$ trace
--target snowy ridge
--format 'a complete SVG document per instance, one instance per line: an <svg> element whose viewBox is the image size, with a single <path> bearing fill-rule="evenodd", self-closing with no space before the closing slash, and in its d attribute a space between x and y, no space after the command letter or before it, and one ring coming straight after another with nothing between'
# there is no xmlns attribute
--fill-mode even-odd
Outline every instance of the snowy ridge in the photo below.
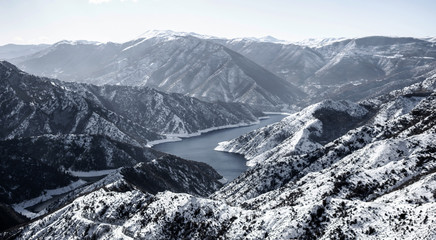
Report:
<svg viewBox="0 0 436 240"><path fill-rule="evenodd" d="M168 30L149 30L144 33L138 36L137 38L139 39L143 38L146 39L157 38L155 37L164 38L170 38L170 39L176 36L191 36L203 39L209 39L218 38L216 37L207 35L199 34L191 32L179 32Z"/></svg>
<svg viewBox="0 0 436 240"><path fill-rule="evenodd" d="M343 41L348 39L343 37L340 37L336 38L313 38L307 39L300 41L292 42L293 44L311 47L312 48L318 48L330 45L334 43Z"/></svg>
<svg viewBox="0 0 436 240"><path fill-rule="evenodd" d="M246 105L231 103L208 103L192 98L176 94L166 94L147 87L104 86L100 87L86 84L66 83L55 80L40 78L21 72L14 66L6 62L1 66L3 87L1 91L4 99L13 109L6 108L5 114L2 118L9 126L5 128L0 138L10 138L46 134L53 134L80 133L106 135L116 140L135 144L143 147L148 141L164 139L163 134L189 134L216 127L250 123L255 121L262 113ZM35 126L29 122L38 122L39 126ZM14 98L6 98L9 93ZM54 114L53 118L46 117ZM22 114L25 118L19 118Z"/></svg>
<svg viewBox="0 0 436 240"><path fill-rule="evenodd" d="M73 40L75 41L67 40L63 40L53 44L56 45L66 44L71 45L81 45L79 44L88 45L98 45L103 44L103 43L95 41L81 40Z"/></svg>
<svg viewBox="0 0 436 240"><path fill-rule="evenodd" d="M336 114L343 113L353 118L363 118L369 111L362 106L346 101L338 102L327 100L308 107L297 113L292 114L279 122L254 131L232 140L220 143L214 150L232 152L244 155L249 161L246 165L253 166L272 155L282 151L288 154L302 154L319 149L322 145L314 137L322 138L323 132L323 125L321 120L316 117L318 112L326 110L337 112Z"/></svg>
<svg viewBox="0 0 436 240"><path fill-rule="evenodd" d="M47 213L47 212L60 207L80 196L85 195L102 188L115 189L140 189L141 191L155 194L159 191L169 190L175 192L184 192L199 196L207 196L218 189L223 185L219 181L222 177L212 168L206 164L186 160L170 155L163 155L155 159L139 163L131 167L125 167L113 170L82 172L73 172L73 174L86 178L107 175L103 178L91 184L81 180L76 181L65 187L52 190L45 190L41 196L12 205L16 211L32 219ZM49 202L46 207L38 212L32 212L26 209L51 199L55 195L59 195L64 194L53 201Z"/></svg>

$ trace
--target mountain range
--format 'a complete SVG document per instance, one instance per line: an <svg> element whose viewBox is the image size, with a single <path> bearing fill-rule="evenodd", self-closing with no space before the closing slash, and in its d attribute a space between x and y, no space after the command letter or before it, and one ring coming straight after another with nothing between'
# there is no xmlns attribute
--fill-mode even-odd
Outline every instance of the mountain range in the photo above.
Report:
<svg viewBox="0 0 436 240"><path fill-rule="evenodd" d="M19 67L33 74L69 81L84 82L100 85L107 84L137 86L148 86L167 92L175 92L209 101L241 102L275 110L301 108L325 99L358 101L371 97L375 97L420 81L423 74L435 68L436 46L430 39L387 37L379 36L349 39L321 39L318 44L292 43L267 38L257 39L253 38L225 39L191 33L184 33L168 31L149 31L132 41L120 44L116 43L99 43L83 41L62 41L37 52L10 60Z"/></svg>
<svg viewBox="0 0 436 240"><path fill-rule="evenodd" d="M223 39L191 33L151 31L127 43L100 43L84 41L64 41L36 50L29 46L14 48L12 63L0 60L0 237L7 239L281 239L435 239L436 216L436 45L431 39L372 37L349 39L332 39L295 44L268 37L262 38ZM252 124L265 115L263 111L290 111L289 115L280 121L219 144L215 150L242 154L250 168L229 183L223 184L222 177L210 166L151 149L154 144L219 128Z"/></svg>

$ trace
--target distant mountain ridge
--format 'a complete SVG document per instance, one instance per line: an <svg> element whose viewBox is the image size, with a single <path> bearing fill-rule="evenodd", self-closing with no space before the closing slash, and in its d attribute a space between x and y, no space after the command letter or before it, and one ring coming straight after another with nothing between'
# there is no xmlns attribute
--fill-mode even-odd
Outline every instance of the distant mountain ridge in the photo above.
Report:
<svg viewBox="0 0 436 240"><path fill-rule="evenodd" d="M149 36L121 44L110 43L104 44L70 44L66 42L60 42L36 54L16 59L12 61L25 70L37 75L59 78L63 80L90 83L100 85L106 84L136 86L147 86L171 93L179 93L209 101L238 102L272 108L282 105L293 105L306 95L296 87L241 55L217 43L190 35L183 35L160 33L156 33Z"/></svg>
<svg viewBox="0 0 436 240"><path fill-rule="evenodd" d="M175 92L209 101L242 102L276 111L284 108L293 109L295 105L302 107L327 99L359 101L371 97L375 97L420 81L420 74L424 71L431 71L436 64L436 47L431 39L403 38L378 36L346 39L345 38L314 40L304 43L280 41L271 37L226 39L192 33L165 31L148 31L135 40L120 44L113 43L95 44L60 42L38 53L13 60L17 65L34 74L59 78L63 80L93 83L98 85L109 84L148 86L167 92ZM419 74L416 69L421 69Z"/></svg>
<svg viewBox="0 0 436 240"><path fill-rule="evenodd" d="M32 44L26 45L12 44L8 44L6 45L0 46L0 60L8 60L12 59L27 56L39 52L51 46L49 44L45 44L31 45Z"/></svg>

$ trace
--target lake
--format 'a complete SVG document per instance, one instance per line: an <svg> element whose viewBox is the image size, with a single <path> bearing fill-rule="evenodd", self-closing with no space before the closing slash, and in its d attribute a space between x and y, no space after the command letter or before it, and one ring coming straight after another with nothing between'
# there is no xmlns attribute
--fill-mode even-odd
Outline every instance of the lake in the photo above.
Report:
<svg viewBox="0 0 436 240"><path fill-rule="evenodd" d="M248 126L231 128L212 131L207 133L204 133L199 136L185 138L181 141L158 144L151 148L164 152L179 156L186 159L207 163L211 166L226 179L230 181L234 179L247 169L246 160L242 155L231 153L215 151L214 149L218 144L220 142L230 140L251 131L279 121L287 115L273 114L275 115L268 115L269 119L262 119L259 124L252 125Z"/></svg>

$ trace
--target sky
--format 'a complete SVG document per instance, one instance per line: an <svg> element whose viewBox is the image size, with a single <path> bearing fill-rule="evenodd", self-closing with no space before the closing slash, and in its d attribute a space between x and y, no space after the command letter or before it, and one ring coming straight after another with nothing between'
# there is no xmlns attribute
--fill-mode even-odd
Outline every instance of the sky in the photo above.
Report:
<svg viewBox="0 0 436 240"><path fill-rule="evenodd" d="M86 40L104 42L125 42L136 38L148 30L170 30L182 32L190 32L228 38L273 36L281 40L298 41L311 38L347 37L359 37L376 35L421 37L436 36L436 0L273 0L0 0L0 46L10 43L21 44L54 43L63 40Z"/></svg>

